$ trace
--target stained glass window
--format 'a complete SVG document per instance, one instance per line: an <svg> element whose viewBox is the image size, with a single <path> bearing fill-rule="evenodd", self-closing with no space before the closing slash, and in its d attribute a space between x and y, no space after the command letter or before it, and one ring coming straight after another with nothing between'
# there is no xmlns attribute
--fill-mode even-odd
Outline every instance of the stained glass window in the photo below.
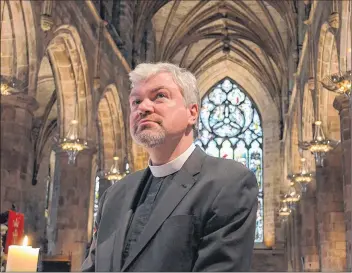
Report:
<svg viewBox="0 0 352 273"><path fill-rule="evenodd" d="M255 242L259 243L263 242L263 158L262 147L263 137L260 116L256 107L249 97L234 81L229 78L225 78L208 92L204 97L201 104L199 128L199 135L195 143L203 149L207 154L217 157L222 157L235 160L247 166L256 176L259 188L258 207L256 225Z"/></svg>

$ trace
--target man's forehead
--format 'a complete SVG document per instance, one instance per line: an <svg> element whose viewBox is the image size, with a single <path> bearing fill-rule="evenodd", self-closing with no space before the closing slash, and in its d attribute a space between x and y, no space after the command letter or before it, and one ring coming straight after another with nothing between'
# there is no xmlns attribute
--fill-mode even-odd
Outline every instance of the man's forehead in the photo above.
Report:
<svg viewBox="0 0 352 273"><path fill-rule="evenodd" d="M173 83L177 86L173 79L171 74L168 72L161 72L149 77L146 79L139 82L132 87L131 91L130 96L133 96L142 92L150 91L154 91L155 89L166 88L169 86L169 83ZM153 81L156 77L158 81ZM162 79L158 79L161 78L162 76Z"/></svg>

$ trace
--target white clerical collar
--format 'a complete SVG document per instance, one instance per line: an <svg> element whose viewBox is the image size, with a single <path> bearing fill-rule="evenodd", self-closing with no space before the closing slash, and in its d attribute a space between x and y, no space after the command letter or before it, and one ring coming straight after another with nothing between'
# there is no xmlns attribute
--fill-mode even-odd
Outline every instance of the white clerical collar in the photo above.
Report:
<svg viewBox="0 0 352 273"><path fill-rule="evenodd" d="M148 164L153 176L158 177L163 177L171 174L176 172L180 170L186 161L192 153L196 147L193 143L192 143L190 147L182 154L173 160L165 164L158 166L153 166L152 167L151 162L150 158Z"/></svg>

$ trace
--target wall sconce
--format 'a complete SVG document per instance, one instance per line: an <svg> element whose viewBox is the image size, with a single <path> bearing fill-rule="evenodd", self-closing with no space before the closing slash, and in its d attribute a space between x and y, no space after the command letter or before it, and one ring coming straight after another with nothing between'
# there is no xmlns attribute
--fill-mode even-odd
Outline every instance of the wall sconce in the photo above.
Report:
<svg viewBox="0 0 352 273"><path fill-rule="evenodd" d="M324 88L332 92L333 92L346 95L349 99L351 96L351 89L352 71L350 70L351 71L347 71L344 73L339 73L328 76L324 78L321 82Z"/></svg>

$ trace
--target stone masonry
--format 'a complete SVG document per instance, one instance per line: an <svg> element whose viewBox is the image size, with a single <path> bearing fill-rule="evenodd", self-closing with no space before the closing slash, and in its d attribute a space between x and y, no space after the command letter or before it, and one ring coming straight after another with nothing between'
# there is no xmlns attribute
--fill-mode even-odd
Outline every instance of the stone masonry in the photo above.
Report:
<svg viewBox="0 0 352 273"><path fill-rule="evenodd" d="M338 111L340 116L341 132L342 149L343 161L343 190L344 210L346 229L346 255L347 261L346 268L347 272L352 270L352 198L351 191L352 193L351 181L352 163L351 158L352 154L351 135L351 122L352 120L351 115L352 111L351 108L352 104L346 97L341 95L337 97L334 102L334 106Z"/></svg>

